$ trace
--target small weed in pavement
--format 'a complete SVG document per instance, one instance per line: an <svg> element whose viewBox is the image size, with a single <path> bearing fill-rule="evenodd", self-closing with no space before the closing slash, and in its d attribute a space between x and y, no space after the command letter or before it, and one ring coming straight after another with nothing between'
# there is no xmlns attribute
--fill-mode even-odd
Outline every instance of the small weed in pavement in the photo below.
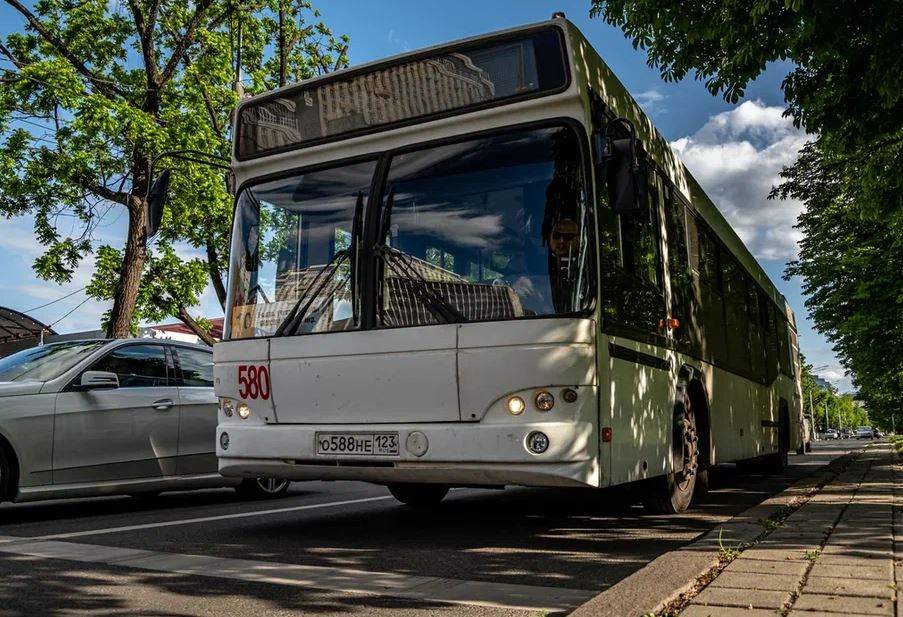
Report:
<svg viewBox="0 0 903 617"><path fill-rule="evenodd" d="M734 547L724 546L722 539L723 527L719 532L719 558L722 563L729 563L738 557L739 557L742 552L741 546Z"/></svg>
<svg viewBox="0 0 903 617"><path fill-rule="evenodd" d="M820 554L820 550L807 550L805 553L805 558L811 562L815 562L819 558Z"/></svg>
<svg viewBox="0 0 903 617"><path fill-rule="evenodd" d="M768 518L759 519L759 523L766 529L770 531L776 529L782 525L781 520L774 518L770 517Z"/></svg>

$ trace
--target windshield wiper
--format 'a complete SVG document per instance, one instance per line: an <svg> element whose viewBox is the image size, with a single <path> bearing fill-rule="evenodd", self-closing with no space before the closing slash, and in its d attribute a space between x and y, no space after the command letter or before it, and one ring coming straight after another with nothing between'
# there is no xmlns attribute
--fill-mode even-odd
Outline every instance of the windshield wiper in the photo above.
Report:
<svg viewBox="0 0 903 617"><path fill-rule="evenodd" d="M430 289L428 282L411 262L414 258L399 250L385 245L380 245L375 248L376 255L382 258L384 263L399 277L409 282L418 297L433 315L447 323L460 323L468 321L465 315L447 301L444 297Z"/></svg>
<svg viewBox="0 0 903 617"><path fill-rule="evenodd" d="M297 330L313 304L324 288L333 278L338 271L342 262L349 257L349 250L341 250L336 252L332 258L305 289L288 314L275 331L274 336L282 336L287 333L292 334ZM309 292L315 289L313 293Z"/></svg>

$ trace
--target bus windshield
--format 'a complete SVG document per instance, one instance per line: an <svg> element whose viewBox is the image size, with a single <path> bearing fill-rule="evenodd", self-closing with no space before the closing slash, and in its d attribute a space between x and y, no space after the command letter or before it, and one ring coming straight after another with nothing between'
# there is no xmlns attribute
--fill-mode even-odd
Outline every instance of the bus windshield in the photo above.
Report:
<svg viewBox="0 0 903 617"><path fill-rule="evenodd" d="M399 327L465 321L489 321L579 313L592 307L592 229L586 203L582 156L576 132L567 127L555 127L520 131L393 154L387 164L381 200L367 200L376 164L375 160L297 175L252 186L239 195L233 233L230 300L230 339L300 333L359 329L361 311L374 310L376 327ZM367 287L359 284L363 272L376 272L377 284ZM358 245L376 248L346 257L340 253ZM364 288L374 288L373 298L359 297ZM357 219L379 221L374 225L356 224ZM357 239L367 230L376 237Z"/></svg>

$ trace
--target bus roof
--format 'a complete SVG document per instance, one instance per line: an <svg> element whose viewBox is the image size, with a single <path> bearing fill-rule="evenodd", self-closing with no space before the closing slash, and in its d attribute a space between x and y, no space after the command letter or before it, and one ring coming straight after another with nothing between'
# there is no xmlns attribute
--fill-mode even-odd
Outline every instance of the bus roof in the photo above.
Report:
<svg viewBox="0 0 903 617"><path fill-rule="evenodd" d="M569 37L573 71L576 79L580 79L589 89L595 90L616 116L627 118L634 124L647 152L657 163L668 178L681 192L685 198L708 224L722 242L763 289L770 293L774 302L785 312L791 325L795 323L789 305L766 273L718 209L667 142L661 135L636 101L575 25L562 20Z"/></svg>
<svg viewBox="0 0 903 617"><path fill-rule="evenodd" d="M570 57L571 83L566 92L549 95L548 100L555 96L573 98L576 94L584 99L584 109L589 109L588 90L595 91L614 114L628 119L633 123L648 155L655 161L661 170L705 221L724 245L785 314L791 326L795 328L794 316L786 300L715 205L656 128L640 106L576 26L563 17L466 38L455 41L396 55L316 77L240 101L236 117L247 107L275 97L286 96L318 85L344 80L397 64L452 51L459 48L551 27L557 28L564 32L567 53ZM424 124L434 121L430 116L423 120ZM392 127L386 127L385 132L392 133ZM356 139L357 135L351 135L348 140ZM465 115L477 115L479 110ZM239 161L234 160L241 167L245 166ZM589 123L589 115L585 119Z"/></svg>

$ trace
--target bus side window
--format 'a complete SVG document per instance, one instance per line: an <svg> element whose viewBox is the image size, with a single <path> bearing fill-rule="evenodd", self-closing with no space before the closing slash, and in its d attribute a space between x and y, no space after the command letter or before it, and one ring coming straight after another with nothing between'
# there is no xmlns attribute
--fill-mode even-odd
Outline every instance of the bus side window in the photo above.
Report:
<svg viewBox="0 0 903 617"><path fill-rule="evenodd" d="M780 371L787 376L793 378L794 372L791 354L789 337L787 320L784 311L779 310L776 312L777 324L778 348L778 353L780 364Z"/></svg>
<svg viewBox="0 0 903 617"><path fill-rule="evenodd" d="M607 191L603 180L597 183L597 193L600 197L596 211L600 252L600 273L601 289L599 294L603 317L612 322L646 332L660 334L659 322L665 315L664 299L660 279L658 237L655 226L648 215L616 215L606 202ZM657 203L655 187L650 187L653 203Z"/></svg>
<svg viewBox="0 0 903 617"><path fill-rule="evenodd" d="M665 215L667 236L669 277L672 303L671 316L677 318L681 324L673 333L679 345L684 348L695 348L698 341L697 325L695 317L694 294L687 247L687 232L685 226L685 206L670 187L666 193Z"/></svg>
<svg viewBox="0 0 903 617"><path fill-rule="evenodd" d="M638 215L620 214L621 243L624 275L619 283L625 287L625 294L622 300L623 322L644 331L660 334L659 321L665 317L664 297L660 272L659 234L657 233L658 191L654 185L649 186L651 214L643 213Z"/></svg>
<svg viewBox="0 0 903 617"><path fill-rule="evenodd" d="M720 250L713 234L701 221L697 220L697 233L699 241L699 274L705 346L704 357L724 365L727 361L727 346L724 319L724 310L721 287Z"/></svg>
<svg viewBox="0 0 903 617"><path fill-rule="evenodd" d="M762 382L766 380L764 332L760 310L759 293L758 288L751 278L747 278L747 307L749 331L749 346L752 372L755 379Z"/></svg>
<svg viewBox="0 0 903 617"><path fill-rule="evenodd" d="M746 277L740 263L731 255L724 254L722 263L724 278L724 289L723 294L725 309L729 365L735 370L741 373L749 373L751 369L748 341L748 329Z"/></svg>
<svg viewBox="0 0 903 617"><path fill-rule="evenodd" d="M776 377L779 370L778 347L774 306L760 289L759 294L760 310L762 317L764 335L765 357L765 379L768 384L772 383Z"/></svg>

